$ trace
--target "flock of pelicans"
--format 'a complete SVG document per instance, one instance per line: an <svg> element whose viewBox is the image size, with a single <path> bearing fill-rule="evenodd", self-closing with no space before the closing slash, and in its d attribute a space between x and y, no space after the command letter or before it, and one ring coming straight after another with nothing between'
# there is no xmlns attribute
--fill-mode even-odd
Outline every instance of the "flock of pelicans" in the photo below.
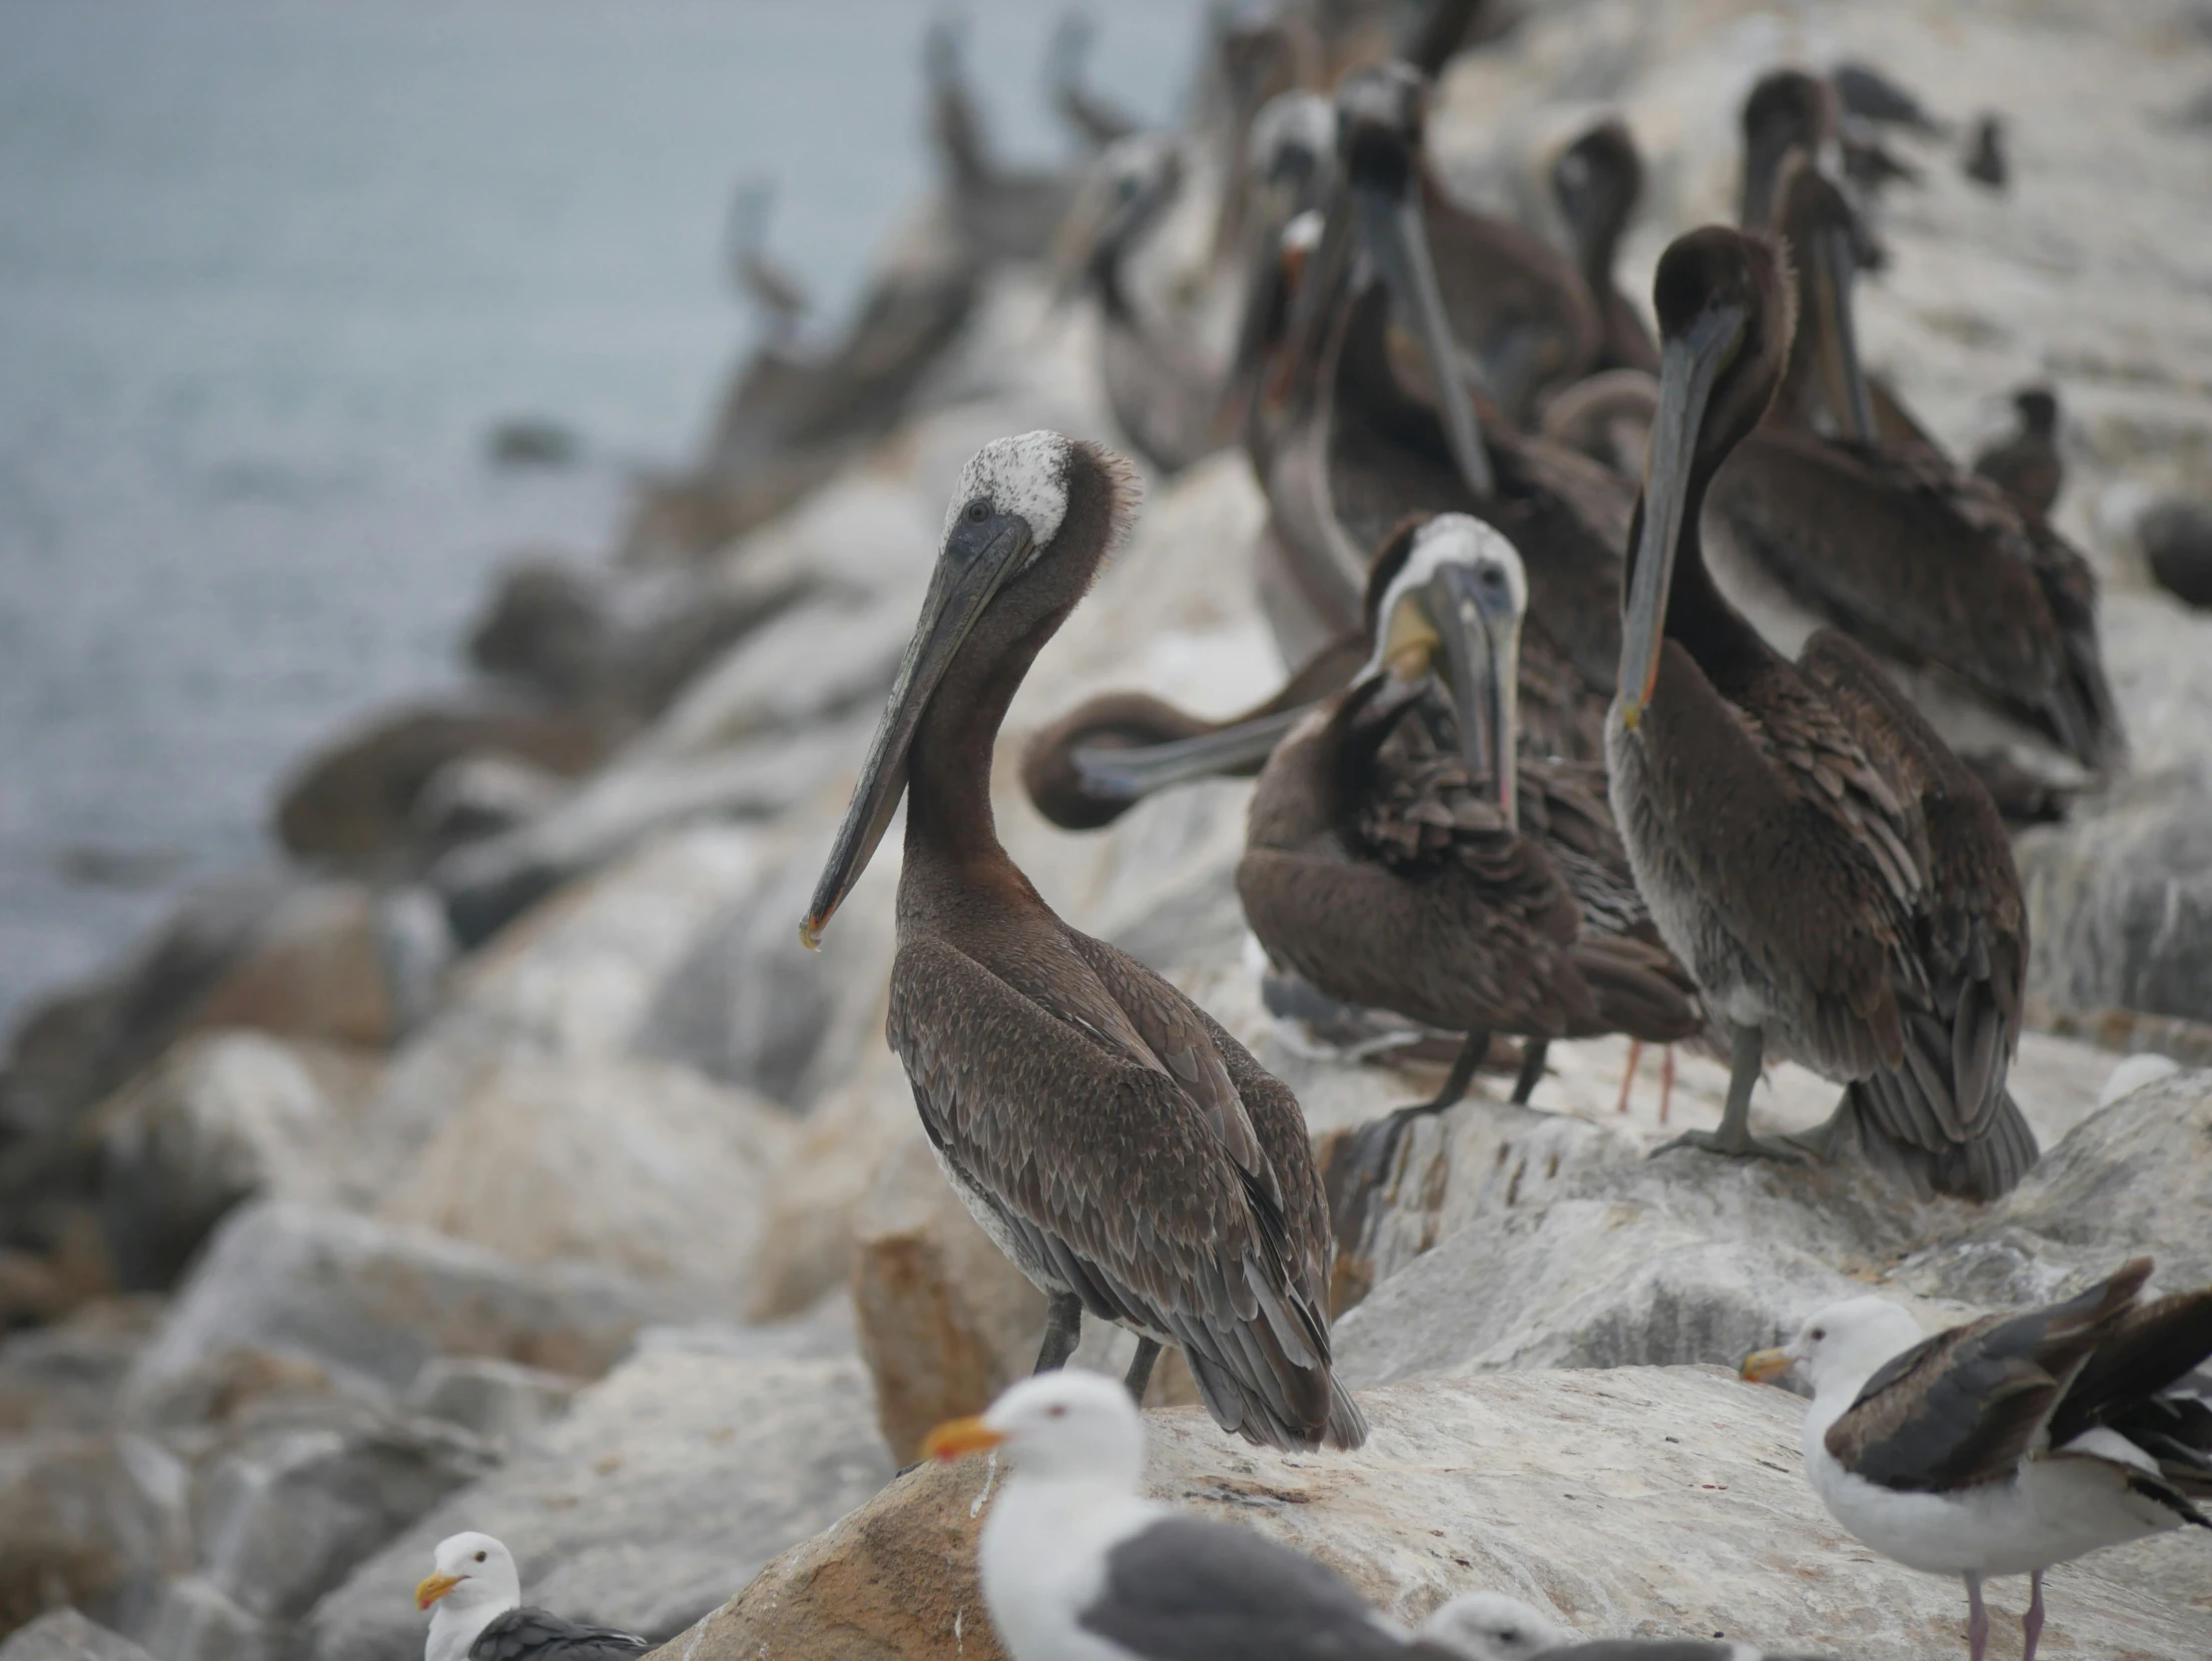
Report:
<svg viewBox="0 0 2212 1661"><path fill-rule="evenodd" d="M1722 1124L1679 1141L1723 1156L1876 1160L1915 1186L1982 1201L2012 1189L2038 1154L2005 1082L2020 1030L2026 923L2005 820L2047 814L2125 755L2099 652L2091 572L2046 517L2058 484L2048 394L2021 395L2022 433L1968 471L1856 358L1850 282L1875 252L1845 159L1837 85L1794 69L1764 78L1748 99L1742 224L1696 228L1665 250L1652 291L1656 339L1611 274L1641 175L1627 128L1607 121L1563 152L1551 175L1578 257L1456 203L1427 160L1422 129L1442 26L1414 30L1398 60L1333 66L1311 20L1287 14L1222 34L1223 133L1118 138L1080 197L1063 253L1100 302L1106 385L1131 443L1168 471L1238 432L1269 501L1261 600L1297 673L1246 716L1205 723L1135 691L1096 699L1040 735L1024 777L1048 818L1088 830L1178 779L1257 770L1237 888L1278 997L1381 1011L1464 1039L1433 1112L1461 1098L1497 1035L1521 1040L1517 1102L1541 1086L1548 1041L1617 1032L1661 1046L1712 1034L1733 1064ZM1100 444L1036 431L986 444L958 482L923 610L801 932L814 946L906 804L888 1031L947 1179L1050 1304L1038 1375L930 1439L936 1455L1002 1448L1014 1466L981 1535L983 1594L1014 1661L1518 1657L1716 1661L1760 1653L1730 1641L1584 1643L1508 1598L1462 1597L1409 1636L1322 1568L1258 1536L1139 1498L1142 1394L1161 1346L1176 1345L1218 1424L1274 1448L1359 1447L1370 1426L1330 1366L1331 1217L1296 1099L1198 1006L1132 958L1061 921L998 842L989 787L999 725L1034 658L1080 602L1137 510L1132 467ZM2044 1569L2101 1547L2212 1517L2212 1288L2153 1299L2142 1260L2071 1300L1922 1337L1902 1308L1870 1296L1826 1309L1745 1375L1804 1374L1808 1473L1840 1523L1878 1552L1966 1582L1973 1661L1987 1649L1984 1575L2031 1574L2024 1656L2038 1644ZM445 1541L423 1586L431 1659L633 1654L645 1645L524 1609L506 1549L473 1533ZM1241 306L1233 356L1209 366L1195 319L1140 306L1130 273L1160 224L1211 182L1219 279ZM1843 1086L1836 1117L1816 1134L1774 1142L1749 1130L1751 1090L1773 1058L1793 1059ZM1125 1383L1063 1371L1087 1312L1138 1337ZM1404 1114L1368 1128L1360 1157L1386 1164Z"/></svg>

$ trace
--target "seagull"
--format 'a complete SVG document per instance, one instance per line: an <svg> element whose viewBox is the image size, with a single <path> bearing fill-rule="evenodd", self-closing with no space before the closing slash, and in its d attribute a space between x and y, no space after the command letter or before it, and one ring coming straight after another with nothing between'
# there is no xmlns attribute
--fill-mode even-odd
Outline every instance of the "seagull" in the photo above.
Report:
<svg viewBox="0 0 2212 1661"><path fill-rule="evenodd" d="M1459 1661L1458 1652L1409 1635L1370 1606L1337 1574L1253 1531L1187 1515L1137 1492L1143 1459L1142 1419L1124 1388L1102 1374L1059 1369L1014 1384L984 1415L942 1423L925 1441L925 1456L946 1460L989 1448L1004 1453L1011 1467L981 1532L979 1566L985 1602L1010 1661Z"/></svg>
<svg viewBox="0 0 2212 1661"><path fill-rule="evenodd" d="M636 1634L575 1624L541 1609L521 1606L518 1571L508 1547L488 1534L470 1531L449 1536L435 1547L432 1574L421 1581L414 1592L417 1609L433 1609L424 1649L424 1661L605 1661L642 1655L654 1645Z"/></svg>
<svg viewBox="0 0 2212 1661"><path fill-rule="evenodd" d="M1437 1608L1420 1627L1420 1637L1448 1648L1467 1661L1794 1661L1748 1644L1724 1639L1637 1639L1583 1640L1573 1630L1560 1626L1530 1604L1504 1594L1477 1591L1458 1595Z"/></svg>
<svg viewBox="0 0 2212 1661"><path fill-rule="evenodd" d="M2097 1550L2189 1524L2212 1530L2201 1504L2212 1499L2212 1371L2198 1371L2212 1354L2212 1287L2150 1300L2140 1297L2153 1263L2138 1257L2078 1297L2015 1314L1989 1315L1923 1339L1908 1311L1877 1296L1854 1297L1817 1312L1791 1344L1747 1357L1743 1375L1766 1382L1796 1368L1814 1390L1803 1433L1809 1478L1837 1520L1866 1545L1916 1570L1961 1576L1968 1592L1970 1661L1983 1661L1989 1640L1981 1583L1986 1576L2026 1573L2032 1578L2021 1661L2033 1661L2044 1619L2042 1585L2046 1569Z"/></svg>

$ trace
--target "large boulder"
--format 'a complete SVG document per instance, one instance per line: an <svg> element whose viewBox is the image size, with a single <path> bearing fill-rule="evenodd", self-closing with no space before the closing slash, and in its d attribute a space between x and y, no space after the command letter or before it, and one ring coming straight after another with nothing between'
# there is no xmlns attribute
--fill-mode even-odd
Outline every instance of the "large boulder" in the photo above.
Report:
<svg viewBox="0 0 2212 1661"><path fill-rule="evenodd" d="M2079 1012L2125 1010L2203 1021L2212 1011L2212 774L2193 769L2129 781L2092 806L2085 804L2063 825L2036 829L2020 838L2018 856L2031 927L2030 988L2055 1008Z"/></svg>
<svg viewBox="0 0 2212 1661"><path fill-rule="evenodd" d="M98 1111L96 1122L100 1142L99 1215L118 1284L127 1289L167 1289L222 1217L246 1199L266 1193L307 1201L329 1201L337 1191L335 1173L355 1115L376 1079L380 1064L367 1055L304 1041L289 1041L250 1031L215 1030L187 1038Z"/></svg>
<svg viewBox="0 0 2212 1661"><path fill-rule="evenodd" d="M233 1352L296 1358L373 1394L406 1389L426 1360L439 1354L501 1357L589 1377L605 1371L640 1327L675 1310L667 1295L603 1270L569 1263L532 1269L427 1231L395 1228L327 1207L261 1201L233 1213L218 1231L129 1373L122 1396L126 1411L148 1413Z"/></svg>
<svg viewBox="0 0 2212 1661"><path fill-rule="evenodd" d="M155 1661L145 1650L122 1635L95 1623L73 1608L64 1607L38 1618L0 1643L0 1661Z"/></svg>
<svg viewBox="0 0 2212 1661"><path fill-rule="evenodd" d="M189 1561L189 1476L185 1464L148 1436L43 1432L0 1437L0 1635L29 1622L56 1603L72 1603L105 1624L130 1631L159 1595L162 1577Z"/></svg>
<svg viewBox="0 0 2212 1661"><path fill-rule="evenodd" d="M0 1340L0 1433L27 1430L96 1430L107 1423L129 1367L161 1314L158 1299L144 1295L97 1300L81 1306L63 1320L13 1331Z"/></svg>
<svg viewBox="0 0 2212 1661"><path fill-rule="evenodd" d="M1851 1656L1852 1661L1920 1661L1961 1647L1965 1598L1955 1580L1917 1574L1864 1551L1831 1520L1801 1473L1799 1398L1706 1367L1510 1373L1402 1383L1361 1393L1374 1434L1355 1454L1282 1455L1228 1440L1197 1410L1151 1413L1146 1485L1151 1494L1208 1517L1254 1528L1343 1572L1371 1601L1409 1623L1459 1591L1491 1588L1527 1598L1590 1635L1732 1637L1778 1649ZM975 1579L975 1543L999 1472L988 1461L915 1469L833 1529L792 1550L668 1651L689 1661L751 1661L762 1655L825 1661L992 1661L999 1655ZM2054 1571L2044 1651L2055 1661L2122 1661L2203 1654L2212 1643L2212 1612L2144 1591L2143 1572L2200 1547L2174 1536ZM2022 1612L2024 1581L1995 1582L1991 1610L2000 1630Z"/></svg>
<svg viewBox="0 0 2212 1661"><path fill-rule="evenodd" d="M781 1358L769 1333L757 1355L729 1345L713 1353L654 1344L579 1397L569 1417L526 1442L503 1469L456 1493L367 1562L315 1609L305 1628L302 1653L314 1661L408 1661L420 1653L422 1622L408 1595L440 1537L467 1527L504 1539L517 1557L526 1596L575 1618L667 1637L730 1596L776 1553L819 1530L876 1491L894 1468L874 1430L866 1371L854 1360Z"/></svg>
<svg viewBox="0 0 2212 1661"><path fill-rule="evenodd" d="M669 1066L619 1058L563 1059L513 1057L489 1074L421 1147L414 1162L398 1176L378 1214L387 1223L425 1227L531 1266L570 1260L594 1263L659 1285L706 1308L742 1308L745 1276L759 1242L772 1174L793 1134L788 1119L757 1099Z"/></svg>

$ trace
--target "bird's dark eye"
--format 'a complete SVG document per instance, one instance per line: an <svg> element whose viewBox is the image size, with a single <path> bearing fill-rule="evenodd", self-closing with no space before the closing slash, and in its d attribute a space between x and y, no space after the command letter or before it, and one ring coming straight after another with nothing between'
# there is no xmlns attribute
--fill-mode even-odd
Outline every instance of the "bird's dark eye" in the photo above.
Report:
<svg viewBox="0 0 2212 1661"><path fill-rule="evenodd" d="M1824 1339L1826 1335L1825 1328L1817 1327L1811 1331L1810 1336L1814 1341L1820 1341Z"/></svg>
<svg viewBox="0 0 2212 1661"><path fill-rule="evenodd" d="M965 510L965 516L969 522L980 524L990 516L991 504L987 498L978 498L970 502Z"/></svg>
<svg viewBox="0 0 2212 1661"><path fill-rule="evenodd" d="M1483 574L1483 580L1486 586L1495 589L1504 585L1504 577L1502 571L1494 567L1488 567Z"/></svg>
<svg viewBox="0 0 2212 1661"><path fill-rule="evenodd" d="M474 1555L474 1560L480 1563L486 1561L487 1553L482 1550L478 1550Z"/></svg>
<svg viewBox="0 0 2212 1661"><path fill-rule="evenodd" d="M1056 1418L1066 1417L1066 1406L1055 1404L1048 1409L1049 1416Z"/></svg>

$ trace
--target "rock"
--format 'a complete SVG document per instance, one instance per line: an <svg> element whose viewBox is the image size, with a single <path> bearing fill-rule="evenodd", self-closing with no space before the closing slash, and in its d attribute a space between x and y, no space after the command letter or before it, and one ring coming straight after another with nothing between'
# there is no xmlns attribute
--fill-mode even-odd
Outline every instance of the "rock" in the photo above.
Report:
<svg viewBox="0 0 2212 1661"><path fill-rule="evenodd" d="M421 1226L489 1249L521 1265L587 1262L660 1286L702 1309L743 1307L745 1276L759 1242L771 1175L793 1135L788 1120L765 1103L676 1068L629 1059L512 1057L483 1079L422 1146L377 1213L387 1224Z"/></svg>
<svg viewBox="0 0 2212 1661"><path fill-rule="evenodd" d="M280 1634L369 1555L460 1485L485 1475L498 1461L491 1445L450 1425L383 1414L335 1397L272 1403L246 1414L201 1461L193 1508L200 1557L194 1578L251 1619ZM198 1604L188 1593L184 1610Z"/></svg>
<svg viewBox="0 0 2212 1661"><path fill-rule="evenodd" d="M0 1643L0 1661L154 1661L147 1651L119 1634L93 1622L73 1608L61 1608L34 1620Z"/></svg>
<svg viewBox="0 0 2212 1661"><path fill-rule="evenodd" d="M916 1137L886 1160L865 1203L852 1279L863 1349L875 1381L878 1422L896 1460L912 1461L929 1429L946 1418L979 1411L1010 1383L1029 1371L1044 1329L1045 1298L983 1233L945 1179L926 1140Z"/></svg>
<svg viewBox="0 0 2212 1661"><path fill-rule="evenodd" d="M127 1370L160 1315L161 1305L154 1297L115 1297L82 1305L63 1321L13 1332L0 1339L0 1433L28 1430L94 1431L107 1423Z"/></svg>
<svg viewBox="0 0 2212 1661"><path fill-rule="evenodd" d="M309 759L281 792L276 828L285 848L298 857L354 867L377 867L401 857L412 843L411 819L415 798L440 767L470 754L506 754L563 776L577 776L600 763L609 739L593 718L514 710L417 707L401 709L377 718Z"/></svg>
<svg viewBox="0 0 2212 1661"><path fill-rule="evenodd" d="M2212 608L2212 505L2183 498L2170 498L2157 502L2142 514L2134 529L2154 581L2183 602L2198 609Z"/></svg>
<svg viewBox="0 0 2212 1661"><path fill-rule="evenodd" d="M527 1597L579 1619L666 1637L729 1597L778 1551L824 1527L874 1492L893 1469L873 1429L866 1373L857 1361L750 1358L662 1349L640 1354L579 1397L570 1415L525 1444L503 1469L455 1494L360 1568L316 1609L305 1626L302 1653L314 1661L409 1661L420 1652L422 1623L408 1596L438 1539L465 1527L494 1533L514 1550Z"/></svg>
<svg viewBox="0 0 2212 1661"><path fill-rule="evenodd" d="M163 1587L155 1607L144 1624L144 1632L161 1661L276 1661L280 1634L199 1575L176 1576Z"/></svg>
<svg viewBox="0 0 2212 1661"><path fill-rule="evenodd" d="M758 1322L783 1318L809 1308L830 1291L852 1284L863 1211L885 1159L917 1139L919 1127L907 1082L894 1057L878 1042L878 1053L858 1078L820 1104L800 1128L793 1147L774 1178L759 1250L748 1277L752 1293L747 1315Z"/></svg>
<svg viewBox="0 0 2212 1661"><path fill-rule="evenodd" d="M12 1631L59 1603L72 1603L100 1622L128 1631L150 1605L164 1576L188 1560L187 1471L181 1462L149 1438L133 1434L34 1433L0 1437L0 1635Z"/></svg>
<svg viewBox="0 0 2212 1661"><path fill-rule="evenodd" d="M126 1409L145 1412L205 1364L241 1348L304 1358L337 1378L392 1390L404 1389L432 1355L490 1356L592 1377L606 1370L640 1326L671 1312L667 1298L622 1277L576 1264L527 1269L479 1248L418 1230L395 1228L332 1209L260 1201L234 1212L221 1226L132 1369L123 1392Z"/></svg>
<svg viewBox="0 0 2212 1661"><path fill-rule="evenodd" d="M2212 776L2202 770L2132 779L2095 803L2080 803L2068 824L2036 829L2019 838L2017 854L2030 917L2029 989L2056 1008L2084 1012L2116 1009L2202 1021L2212 1006L2206 991L2212 987Z"/></svg>
<svg viewBox="0 0 2212 1661"><path fill-rule="evenodd" d="M483 613L470 631L466 648L470 662L486 673L514 680L558 702L581 702L594 691L605 674L612 627L604 580L554 553L532 553L511 561L498 574Z"/></svg>
<svg viewBox="0 0 2212 1661"><path fill-rule="evenodd" d="M276 1193L304 1201L329 1200L335 1193L334 1168L354 1115L375 1081L380 1064L361 1053L241 1031L211 1031L187 1038L100 1110L96 1118L101 1147L100 1207L104 1236L118 1284L127 1289L167 1289L222 1217L234 1206L261 1193Z"/></svg>
<svg viewBox="0 0 2212 1661"><path fill-rule="evenodd" d="M1854 1661L1921 1661L1959 1646L1964 1600L1955 1580L1917 1574L1864 1551L1831 1520L1804 1477L1798 1443L1803 1401L1711 1368L1633 1368L1598 1371L1522 1372L1402 1383L1361 1393L1374 1435L1355 1454L1279 1455L1227 1440L1197 1409L1150 1414L1149 1492L1200 1514L1255 1528L1345 1574L1369 1599L1409 1624L1460 1590L1507 1590L1594 1636L1728 1635L1777 1649L1847 1655ZM913 1470L839 1525L791 1551L670 1649L687 1661L751 1661L762 1655L832 1661L989 1661L998 1656L974 1577L975 1544L996 1472L987 1460ZM2123 1568L2096 1556L2052 1573L2045 1645L2053 1661L2118 1661L2205 1653L2212 1644L2212 1613L2143 1591L2131 1557ZM1991 1619L2001 1631L2025 1606L2024 1580L1993 1582ZM2202 1548L2171 1535L2150 1548L2165 1560Z"/></svg>
<svg viewBox="0 0 2212 1661"><path fill-rule="evenodd" d="M514 758L490 753L459 756L438 768L416 796L409 813L413 829L424 847L442 852L460 844L511 832L547 811L568 794L569 784L556 774Z"/></svg>
<svg viewBox="0 0 2212 1661"><path fill-rule="evenodd" d="M408 1411L457 1425L495 1444L510 1447L565 1413L582 1381L571 1375L491 1358L438 1356L424 1363L404 1398Z"/></svg>
<svg viewBox="0 0 2212 1661"><path fill-rule="evenodd" d="M395 991L386 959L387 926L375 894L353 883L319 883L292 889L257 927L247 949L210 992L193 1017L196 1028L236 1027L378 1050L394 1042L400 1030L403 995Z"/></svg>
<svg viewBox="0 0 2212 1661"><path fill-rule="evenodd" d="M630 853L660 834L677 834L704 821L769 819L812 797L863 751L876 714L873 709L829 725L788 736L764 736L703 756L663 756L640 753L612 764L547 812L510 832L458 847L436 861L427 879L443 900L454 935L464 946L479 946L558 887Z"/></svg>

